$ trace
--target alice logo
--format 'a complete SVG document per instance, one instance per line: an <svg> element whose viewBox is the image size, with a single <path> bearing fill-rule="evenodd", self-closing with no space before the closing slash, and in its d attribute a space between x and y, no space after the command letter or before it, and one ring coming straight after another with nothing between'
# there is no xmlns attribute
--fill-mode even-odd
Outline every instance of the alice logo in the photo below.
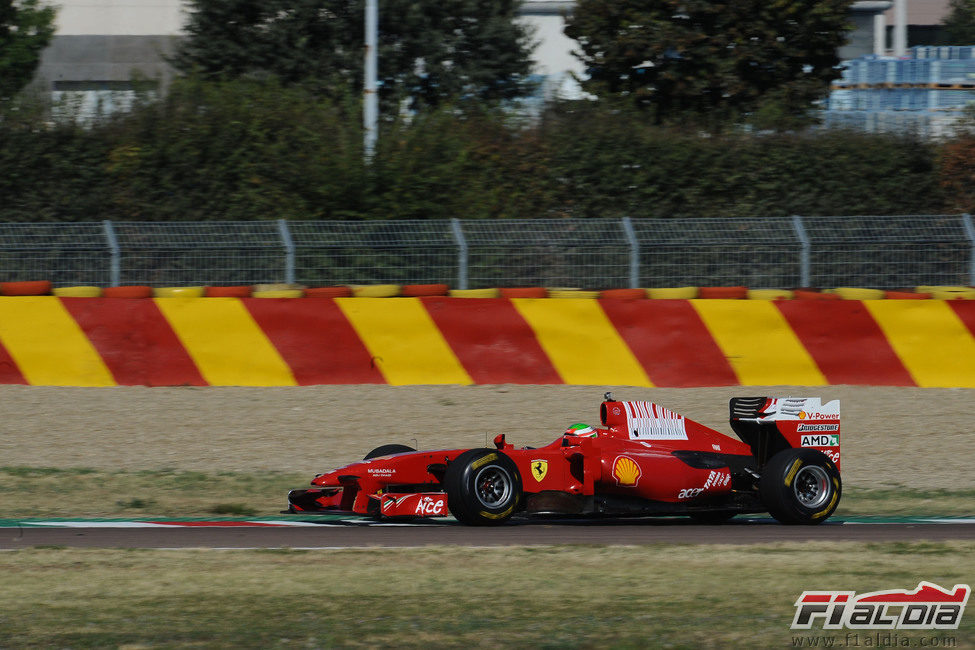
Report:
<svg viewBox="0 0 975 650"><path fill-rule="evenodd" d="M637 485L642 473L638 464L631 458L627 456L618 456L614 462L613 471L613 475L616 479L618 485L624 487L633 487Z"/></svg>

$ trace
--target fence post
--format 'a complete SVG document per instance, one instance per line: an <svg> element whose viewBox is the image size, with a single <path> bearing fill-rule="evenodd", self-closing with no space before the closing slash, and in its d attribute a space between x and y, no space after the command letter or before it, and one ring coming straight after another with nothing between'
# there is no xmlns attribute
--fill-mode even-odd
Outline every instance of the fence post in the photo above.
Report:
<svg viewBox="0 0 975 650"><path fill-rule="evenodd" d="M811 275L810 271L811 261L811 244L800 215L793 215L792 220L794 229L801 245L800 256L800 286L809 288Z"/></svg>
<svg viewBox="0 0 975 650"><path fill-rule="evenodd" d="M622 226L630 248L629 281L630 288L639 288L639 242L636 236L630 217L627 216L622 218Z"/></svg>
<svg viewBox="0 0 975 650"><path fill-rule="evenodd" d="M971 244L969 278L969 284L975 287L975 224L973 224L972 215L965 213L961 215L963 227Z"/></svg>
<svg viewBox="0 0 975 650"><path fill-rule="evenodd" d="M451 218L451 228L454 239L458 247L458 276L457 281L459 290L466 290L468 287L468 245L459 219L455 218Z"/></svg>
<svg viewBox="0 0 975 650"><path fill-rule="evenodd" d="M295 248L291 234L286 219L277 219L279 233L285 250L285 283L290 285L295 283Z"/></svg>
<svg viewBox="0 0 975 650"><path fill-rule="evenodd" d="M120 248L116 234L111 220L102 220L103 228L110 254L110 286L118 286L121 284L121 271Z"/></svg>

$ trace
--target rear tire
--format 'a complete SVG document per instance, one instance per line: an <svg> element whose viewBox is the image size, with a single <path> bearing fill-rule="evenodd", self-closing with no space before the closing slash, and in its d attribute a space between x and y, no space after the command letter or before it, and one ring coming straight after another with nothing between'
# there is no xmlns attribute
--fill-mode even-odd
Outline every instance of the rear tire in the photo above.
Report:
<svg viewBox="0 0 975 650"><path fill-rule="evenodd" d="M774 518L784 524L794 524L813 525L822 523L832 515L839 503L842 487L840 476L835 464L822 452L812 449L787 449L775 454L764 467L759 483L759 492L762 502Z"/></svg>
<svg viewBox="0 0 975 650"><path fill-rule="evenodd" d="M498 525L506 522L519 507L522 499L522 483L520 474L514 462L500 451L489 449L474 449L462 453L446 467L443 484L448 500L448 510L460 522L467 525L486 526Z"/></svg>
<svg viewBox="0 0 975 650"><path fill-rule="evenodd" d="M365 456L363 460L369 460L373 458L394 454L417 451L414 448L400 444L387 444L376 448L371 451Z"/></svg>

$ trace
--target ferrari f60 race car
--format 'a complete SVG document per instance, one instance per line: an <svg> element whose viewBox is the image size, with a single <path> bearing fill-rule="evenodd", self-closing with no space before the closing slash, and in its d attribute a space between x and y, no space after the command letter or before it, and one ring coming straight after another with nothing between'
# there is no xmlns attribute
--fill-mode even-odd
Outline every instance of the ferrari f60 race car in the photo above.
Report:
<svg viewBox="0 0 975 650"><path fill-rule="evenodd" d="M381 517L438 517L450 515L467 525L498 525L515 515L649 516L686 515L703 522L718 523L742 513L768 513L784 524L820 524L834 512L841 498L840 459L840 411L838 399L824 404L819 398L738 397L730 400L730 423L740 441L648 401L615 401L609 392L600 407L600 427L574 425L545 448L514 448L501 433L494 440L495 448L420 451L398 444L383 445L368 453L363 460L313 478L313 489L293 490L288 495L290 512L348 512Z"/></svg>

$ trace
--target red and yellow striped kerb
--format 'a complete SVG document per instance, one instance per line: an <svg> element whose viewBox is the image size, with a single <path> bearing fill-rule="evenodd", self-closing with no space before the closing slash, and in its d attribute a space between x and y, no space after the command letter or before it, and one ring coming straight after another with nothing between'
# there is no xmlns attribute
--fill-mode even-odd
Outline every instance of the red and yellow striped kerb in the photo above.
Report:
<svg viewBox="0 0 975 650"><path fill-rule="evenodd" d="M69 386L160 385L269 386L328 384L553 384L649 386L804 385L846 384L937 387L975 387L975 301L910 300L842 301L514 299L400 298L273 299L235 298L162 298L138 300L38 296L0 298L0 383Z"/></svg>

